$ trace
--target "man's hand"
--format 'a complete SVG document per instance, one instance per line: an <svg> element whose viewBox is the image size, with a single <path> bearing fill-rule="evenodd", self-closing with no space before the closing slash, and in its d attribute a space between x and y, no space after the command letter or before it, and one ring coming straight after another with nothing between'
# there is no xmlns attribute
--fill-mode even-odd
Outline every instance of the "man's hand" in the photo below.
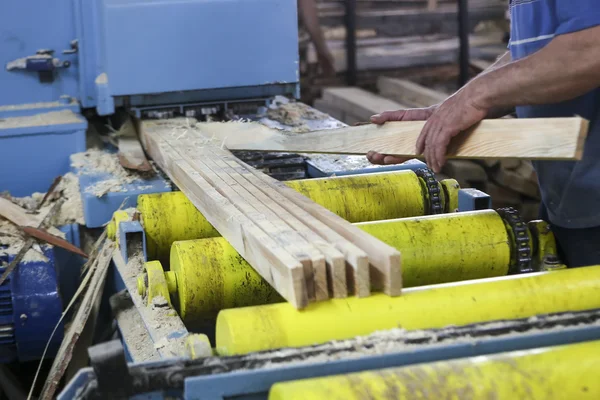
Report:
<svg viewBox="0 0 600 400"><path fill-rule="evenodd" d="M318 54L318 62L325 77L333 77L336 75L335 62L333 57L331 53L327 50Z"/></svg>
<svg viewBox="0 0 600 400"><path fill-rule="evenodd" d="M434 113L438 106L437 105L431 107L419 109L412 109L393 111L388 111L375 115L371 117L371 122L380 125L390 121L422 121L426 120ZM367 159L374 164L385 165L398 164L409 160L406 158L401 158L389 155L385 155L371 151L367 153Z"/></svg>
<svg viewBox="0 0 600 400"><path fill-rule="evenodd" d="M417 140L416 149L416 154L424 154L427 165L435 172L439 173L446 161L446 152L451 139L481 121L488 115L489 109L481 104L477 102L478 97L468 85L461 90L443 102L437 109L428 119L420 135Z"/></svg>

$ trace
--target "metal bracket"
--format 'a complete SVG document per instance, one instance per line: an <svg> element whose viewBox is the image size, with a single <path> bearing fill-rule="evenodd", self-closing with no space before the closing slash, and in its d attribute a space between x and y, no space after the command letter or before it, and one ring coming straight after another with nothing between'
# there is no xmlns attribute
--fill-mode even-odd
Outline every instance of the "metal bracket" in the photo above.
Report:
<svg viewBox="0 0 600 400"><path fill-rule="evenodd" d="M132 378L127 365L124 348L119 340L115 340L89 347L88 352L91 364L95 373L97 385L97 390L102 398L127 398L133 391Z"/></svg>
<svg viewBox="0 0 600 400"><path fill-rule="evenodd" d="M487 194L483 192L476 189L469 188L465 189L460 189L458 195L458 208L460 212L481 210L490 209L492 208L491 197Z"/></svg>
<svg viewBox="0 0 600 400"><path fill-rule="evenodd" d="M129 257L139 252L141 245L145 261L147 259L146 244L146 236L141 223L137 221L123 221L118 224L119 233L118 237L121 254L127 264Z"/></svg>

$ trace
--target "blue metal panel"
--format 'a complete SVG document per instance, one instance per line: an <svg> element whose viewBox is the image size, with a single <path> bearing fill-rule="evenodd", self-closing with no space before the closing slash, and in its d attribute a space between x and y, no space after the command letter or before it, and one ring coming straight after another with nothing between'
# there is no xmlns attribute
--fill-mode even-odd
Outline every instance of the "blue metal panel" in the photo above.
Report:
<svg viewBox="0 0 600 400"><path fill-rule="evenodd" d="M68 96L62 96L60 100L54 102L38 103L31 103L22 105L0 106L0 119L12 117L31 116L42 113L52 112L65 110L69 110L75 113L80 112L80 104L74 99Z"/></svg>
<svg viewBox="0 0 600 400"><path fill-rule="evenodd" d="M87 128L87 122L82 116L74 115L71 123L36 126L37 122L33 117L30 124L27 119L22 119L18 127L8 128L3 129L0 122L0 156L3 165L12 165L10 172L4 171L0 176L0 191L9 191L14 196L27 196L35 192L45 192L57 176L63 175L70 170L70 155L77 152L86 151L85 132ZM41 112L37 117L41 118Z"/></svg>
<svg viewBox="0 0 600 400"><path fill-rule="evenodd" d="M297 41L298 35L296 2L287 0L102 0L102 6L100 34L106 57L106 69L111 95L116 96L273 84L299 81L299 71Z"/></svg>
<svg viewBox="0 0 600 400"><path fill-rule="evenodd" d="M85 262L85 258L61 248L55 247L54 250L59 286L59 290L63 304L68 304L75 293L80 283L81 269ZM65 235L65 239L76 246L81 248L80 231L80 226L77 224L69 224L59 228Z"/></svg>
<svg viewBox="0 0 600 400"><path fill-rule="evenodd" d="M166 180L159 176L142 180L129 184L123 185L124 190L120 192L110 192L99 198L95 195L89 192L89 189L99 182L104 180L115 179L112 175L105 173L90 173L83 171L79 171L80 190L83 204L84 216L87 228L99 228L112 219L113 213L121 207L124 209L131 207L136 207L138 195L143 194L159 193L171 191L170 183Z"/></svg>
<svg viewBox="0 0 600 400"><path fill-rule="evenodd" d="M470 188L460 189L458 198L459 202L459 211L471 211L488 209L492 209L492 201L491 197L487 194L479 190Z"/></svg>
<svg viewBox="0 0 600 400"><path fill-rule="evenodd" d="M30 0L26 1L18 0L1 0L0 5L0 106L5 105L57 101L61 95L78 96L78 62L76 54L63 55L61 51L70 49L70 42L76 38L72 5L72 0ZM71 62L71 67L57 71L55 81L51 83L40 83L37 73L22 71L7 71L5 65L11 61L33 55L40 49L52 49L56 51L54 57Z"/></svg>
<svg viewBox="0 0 600 400"><path fill-rule="evenodd" d="M142 244L142 248L144 260L147 260L146 241L146 236L143 227L139 221L123 221L125 222L120 222L118 227L119 233L119 245L122 256L126 264L128 261L128 241L132 239L137 239L138 241L141 236ZM138 237L134 238L134 235Z"/></svg>

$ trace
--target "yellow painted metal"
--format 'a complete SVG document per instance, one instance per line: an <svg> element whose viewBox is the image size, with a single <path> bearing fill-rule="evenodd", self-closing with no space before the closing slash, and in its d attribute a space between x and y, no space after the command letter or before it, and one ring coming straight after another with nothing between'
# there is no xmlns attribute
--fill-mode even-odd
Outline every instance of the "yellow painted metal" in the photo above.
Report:
<svg viewBox="0 0 600 400"><path fill-rule="evenodd" d="M152 194L138 196L138 203L137 207L141 214L147 241L147 255L149 260L158 260L167 265L169 261L169 251L173 242L180 240L215 237L221 236L218 232L204 217L187 198L183 193L179 192Z"/></svg>
<svg viewBox="0 0 600 400"><path fill-rule="evenodd" d="M566 265L561 263L557 256L557 247L555 237L548 222L541 220L536 220L528 223L528 227L532 235L534 244L535 251L533 259L533 265L535 270L555 270L567 268Z"/></svg>
<svg viewBox="0 0 600 400"><path fill-rule="evenodd" d="M479 211L400 219L356 224L361 229L399 250L402 256L402 272L404 287L410 287L440 283L507 275L511 256L511 247L508 234L502 219L494 210Z"/></svg>
<svg viewBox="0 0 600 400"><path fill-rule="evenodd" d="M223 310L218 315L216 329L216 349L221 355L239 354L283 347L296 347L369 334L379 330L401 327L408 330L444 327L450 325L460 325L511 318L523 318L545 313L573 311L600 308L600 266L590 267L460 282L404 290L402 296L394 297L378 294L365 298L334 299L309 305L306 309L299 311L286 303Z"/></svg>
<svg viewBox="0 0 600 400"><path fill-rule="evenodd" d="M458 197L460 186L458 182L454 179L446 179L441 181L440 181L444 194L443 199L445 199L445 210L447 213L458 212Z"/></svg>
<svg viewBox="0 0 600 400"><path fill-rule="evenodd" d="M162 265L159 261L150 261L145 264L145 274L138 276L137 281L138 293L143 296L145 295L146 297L147 304L152 304L153 299L156 297L161 296L165 298L170 306L172 306L170 297L169 288L167 283Z"/></svg>
<svg viewBox="0 0 600 400"><path fill-rule="evenodd" d="M425 214L425 207L420 180L413 171L399 171L371 174L363 174L329 178L289 181L285 184L350 222L372 221L415 216Z"/></svg>
<svg viewBox="0 0 600 400"><path fill-rule="evenodd" d="M262 277L258 275L224 238L213 238L201 240L179 241L174 243L171 252L171 271L176 279L169 278L171 287L175 286L179 304L179 313L184 321L192 323L201 318L213 318L219 310L249 305L266 304L284 301Z"/></svg>
<svg viewBox="0 0 600 400"><path fill-rule="evenodd" d="M356 224L360 228L372 234L388 244L397 248L402 254L402 270L404 286L407 287L507 275L510 259L510 248L504 223L497 213L490 210L439 216L420 217ZM183 242L175 242L172 252L171 271L166 273L166 280L172 294L177 291L178 283L185 282L186 289L179 288L179 301L182 315L189 319L195 319L214 314L224 308L263 304L280 298L277 294L236 251L223 237ZM228 282L230 290L224 290L222 282ZM244 291L240 292L236 285L243 287Z"/></svg>
<svg viewBox="0 0 600 400"><path fill-rule="evenodd" d="M600 399L600 382L597 377L600 366L600 340L567 345L512 352L454 360L343 375L278 383L271 388L269 400L302 400L306 399L353 400L370 399L374 400L401 399L413 400L434 399L486 399L509 400L521 399L536 400L567 399Z"/></svg>
<svg viewBox="0 0 600 400"><path fill-rule="evenodd" d="M381 220L424 215L426 208L424 195L419 178L411 170L379 173L284 182L289 186L310 198L314 201L351 222ZM149 259L157 259L166 265L169 260L169 252L171 244L176 241L216 237L221 236L204 217L180 191L171 193L147 194L138 196L138 208L141 213L147 240L147 252ZM458 191L455 187L455 194L456 200Z"/></svg>
<svg viewBox="0 0 600 400"><path fill-rule="evenodd" d="M206 335L202 334L191 334L186 337L185 344L185 351L186 355L192 359L196 359L209 357L213 355L213 353L210 341Z"/></svg>
<svg viewBox="0 0 600 400"><path fill-rule="evenodd" d="M115 211L111 220L107 226L107 237L111 240L116 241L117 237L117 228L120 223L121 222L130 220L129 214L125 211ZM117 243L118 246L118 240Z"/></svg>

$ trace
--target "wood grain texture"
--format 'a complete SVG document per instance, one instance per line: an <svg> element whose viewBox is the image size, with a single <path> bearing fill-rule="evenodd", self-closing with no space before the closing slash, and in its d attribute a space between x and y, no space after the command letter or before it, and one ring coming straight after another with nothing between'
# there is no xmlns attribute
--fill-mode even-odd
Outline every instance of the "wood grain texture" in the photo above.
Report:
<svg viewBox="0 0 600 400"><path fill-rule="evenodd" d="M205 217L254 269L284 298L296 308L300 309L308 306L308 297L302 264L280 246L229 200L221 194L192 166L165 140L171 128L167 123L145 122L141 124L140 133L143 145L152 158L168 175Z"/></svg>
<svg viewBox="0 0 600 400"><path fill-rule="evenodd" d="M198 124L200 129L208 136L221 140L222 145L232 150L273 151L311 153L354 154L363 155L371 151L407 157L416 157L416 141L425 123L421 121L410 121L406 122L391 122L379 127L372 124L298 134L285 133L257 123L212 123ZM579 117L570 118L510 119L485 120L454 138L448 149L448 158L493 159L513 158L533 160L578 160L582 158L584 144L588 130L588 121Z"/></svg>
<svg viewBox="0 0 600 400"><path fill-rule="evenodd" d="M406 105L412 107L428 107L442 102L447 99L449 95L423 86L408 80L384 77L380 77L377 83L378 91L385 97Z"/></svg>
<svg viewBox="0 0 600 400"><path fill-rule="evenodd" d="M40 224L42 223L43 217L35 214L31 214L21 207L7 199L0 196L0 216L1 216L18 226L23 227L39 228ZM61 231L54 227L50 227L46 230L51 234L64 239L64 235Z"/></svg>

